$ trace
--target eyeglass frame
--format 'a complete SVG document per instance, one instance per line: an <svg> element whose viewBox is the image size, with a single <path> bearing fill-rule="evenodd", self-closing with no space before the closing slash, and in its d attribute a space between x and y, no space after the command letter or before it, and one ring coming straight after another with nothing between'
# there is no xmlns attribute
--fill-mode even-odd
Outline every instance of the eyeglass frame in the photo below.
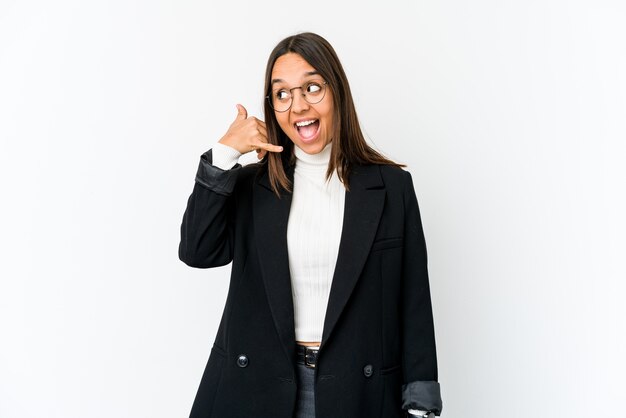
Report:
<svg viewBox="0 0 626 418"><path fill-rule="evenodd" d="M293 96L294 98L293 90L298 89L304 91L303 88L309 84L313 83L316 80L310 80L310 81L300 86L291 88L292 89L287 89L291 97L290 104L288 108L284 110L279 110L281 111L275 109L272 103L272 96L270 95L264 96L268 101L269 106L276 112L281 113L286 112L290 110L293 104ZM320 100L316 102L312 103L307 100L306 93L302 93L304 100L308 103L313 105L320 103L324 99L326 94L326 90L328 83L327 81L322 81L322 88L324 89L324 93Z"/></svg>

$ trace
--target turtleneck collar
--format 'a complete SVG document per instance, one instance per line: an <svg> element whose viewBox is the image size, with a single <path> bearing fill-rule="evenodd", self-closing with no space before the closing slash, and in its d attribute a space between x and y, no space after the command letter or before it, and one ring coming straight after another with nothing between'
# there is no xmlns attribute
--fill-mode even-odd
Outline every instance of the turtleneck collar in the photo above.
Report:
<svg viewBox="0 0 626 418"><path fill-rule="evenodd" d="M330 159L332 148L332 144L330 141L324 148L323 150L316 154L309 154L304 151L294 144L294 152L296 159L296 165L303 167L319 167L325 170L328 166Z"/></svg>

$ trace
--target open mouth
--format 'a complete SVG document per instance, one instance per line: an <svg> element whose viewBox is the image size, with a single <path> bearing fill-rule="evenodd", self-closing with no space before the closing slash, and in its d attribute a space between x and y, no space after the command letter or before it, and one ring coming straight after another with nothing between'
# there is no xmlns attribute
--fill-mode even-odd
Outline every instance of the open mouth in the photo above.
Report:
<svg viewBox="0 0 626 418"><path fill-rule="evenodd" d="M294 126L303 140L309 140L315 137L318 132L320 124L318 119L312 119L310 120L297 122Z"/></svg>

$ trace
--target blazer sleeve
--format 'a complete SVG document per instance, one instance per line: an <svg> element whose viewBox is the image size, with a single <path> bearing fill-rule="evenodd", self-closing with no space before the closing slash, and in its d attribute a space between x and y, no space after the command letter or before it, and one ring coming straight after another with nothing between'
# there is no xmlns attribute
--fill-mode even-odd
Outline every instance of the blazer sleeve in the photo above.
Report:
<svg viewBox="0 0 626 418"><path fill-rule="evenodd" d="M188 200L181 227L181 240L179 246L179 259L191 267L206 268L225 265L232 261L233 255L234 223L234 200L231 196L236 184L241 165L237 164L229 170L222 170L212 164L212 151L209 150L201 156L192 193Z"/></svg>
<svg viewBox="0 0 626 418"><path fill-rule="evenodd" d="M405 171L404 194L405 218L404 235L402 312L403 324L403 368L402 409L409 409L431 411L440 416L442 405L438 380L434 327L427 266L427 253L418 205L410 172Z"/></svg>

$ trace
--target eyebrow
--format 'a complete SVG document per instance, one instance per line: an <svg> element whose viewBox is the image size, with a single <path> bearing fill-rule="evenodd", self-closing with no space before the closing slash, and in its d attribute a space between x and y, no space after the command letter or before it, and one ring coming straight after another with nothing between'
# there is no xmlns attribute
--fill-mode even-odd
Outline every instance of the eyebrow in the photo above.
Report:
<svg viewBox="0 0 626 418"><path fill-rule="evenodd" d="M315 70L313 71L305 72L304 75L306 76L319 75L319 72ZM285 80L281 79L272 79L271 84L283 82L285 82Z"/></svg>

